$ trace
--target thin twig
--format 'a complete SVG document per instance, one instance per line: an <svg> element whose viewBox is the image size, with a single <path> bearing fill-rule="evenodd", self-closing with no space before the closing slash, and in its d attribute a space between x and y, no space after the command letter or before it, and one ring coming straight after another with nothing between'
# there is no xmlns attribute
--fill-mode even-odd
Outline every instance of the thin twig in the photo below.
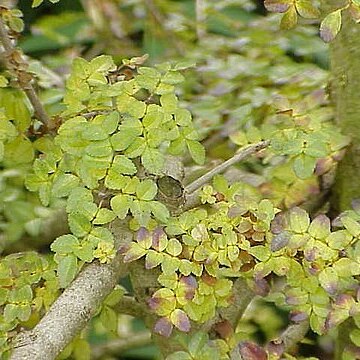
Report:
<svg viewBox="0 0 360 360"><path fill-rule="evenodd" d="M14 67L8 59L8 56L10 56L17 51L15 47L12 43L9 37L8 32L5 25L3 21L0 16L0 40L3 45L6 54L5 58L5 62L8 69L16 78L18 83L20 87L25 93L33 107L37 119L43 123L47 128L50 124L50 120L42 104L31 83L32 77L23 70L19 68ZM21 55L20 61L23 68L27 68L28 65Z"/></svg>
<svg viewBox="0 0 360 360"><path fill-rule="evenodd" d="M309 320L304 320L304 321L297 323L289 325L281 334L278 338L270 342L267 346L268 351L277 355L280 356L285 353L292 349L296 344L303 340L305 336L309 329Z"/></svg>
<svg viewBox="0 0 360 360"><path fill-rule="evenodd" d="M269 140L265 140L258 143L249 145L242 148L232 157L214 168L208 172L185 187L185 191L187 194L191 194L202 186L209 182L215 175L223 172L229 167L240 161L257 152L269 146L270 142Z"/></svg>
<svg viewBox="0 0 360 360"><path fill-rule="evenodd" d="M113 308L116 312L123 314L130 315L134 317L140 318L145 316L147 312L148 309L142 306L134 297L128 296L123 296L121 299Z"/></svg>
<svg viewBox="0 0 360 360"><path fill-rule="evenodd" d="M151 333L148 331L144 331L124 338L115 339L104 344L97 345L92 348L92 360L103 359L107 355L115 355L119 356L127 350L140 347L151 344Z"/></svg>

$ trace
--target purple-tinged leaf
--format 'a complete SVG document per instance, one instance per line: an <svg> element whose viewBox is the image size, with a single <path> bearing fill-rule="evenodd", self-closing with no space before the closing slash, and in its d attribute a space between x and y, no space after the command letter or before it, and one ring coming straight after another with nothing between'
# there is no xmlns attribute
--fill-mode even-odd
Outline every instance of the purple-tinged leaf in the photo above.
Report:
<svg viewBox="0 0 360 360"><path fill-rule="evenodd" d="M320 25L320 36L324 41L325 42L330 42L335 39L341 28L342 19L341 14L341 10L337 10L328 14L323 20Z"/></svg>
<svg viewBox="0 0 360 360"><path fill-rule="evenodd" d="M335 309L331 311L330 312L326 319L325 324L325 330L329 330L337 326L349 318L349 311L345 309Z"/></svg>
<svg viewBox="0 0 360 360"><path fill-rule="evenodd" d="M127 263L137 260L146 254L147 250L146 250L137 243L134 243L134 242L130 244L130 246L126 252L124 257L123 260L126 264Z"/></svg>
<svg viewBox="0 0 360 360"><path fill-rule="evenodd" d="M278 234L272 239L271 243L270 248L272 252L275 252L283 248L288 244L291 237L291 235L289 232L285 231L283 232Z"/></svg>
<svg viewBox="0 0 360 360"><path fill-rule="evenodd" d="M308 315L307 313L302 311L298 311L294 310L295 311L291 311L290 316L289 315L290 320L296 323L299 323L308 319Z"/></svg>
<svg viewBox="0 0 360 360"><path fill-rule="evenodd" d="M243 341L238 345L241 356L243 360L267 360L268 358L266 351L258 345L254 343L247 341Z"/></svg>
<svg viewBox="0 0 360 360"><path fill-rule="evenodd" d="M167 244L167 236L162 227L157 227L152 233L152 247L156 250L160 252L161 252L166 248Z"/></svg>
<svg viewBox="0 0 360 360"><path fill-rule="evenodd" d="M154 328L154 333L158 334L165 337L170 337L171 334L173 329L173 325L169 319L165 317L162 317L155 323Z"/></svg>
<svg viewBox="0 0 360 360"><path fill-rule="evenodd" d="M351 17L356 23L359 23L360 21L360 5L353 3L351 3L348 9Z"/></svg>
<svg viewBox="0 0 360 360"><path fill-rule="evenodd" d="M270 290L270 287L268 283L265 278L260 277L256 277L254 283L254 291L257 295L262 296L267 296Z"/></svg>
<svg viewBox="0 0 360 360"><path fill-rule="evenodd" d="M283 13L287 11L291 5L292 1L284 0L265 0L264 3L265 8L269 11L272 12L274 12Z"/></svg>
<svg viewBox="0 0 360 360"><path fill-rule="evenodd" d="M332 268L328 267L323 270L319 275L319 280L320 284L326 292L327 292L331 295L335 294L338 288L339 279L336 271Z"/></svg>
<svg viewBox="0 0 360 360"><path fill-rule="evenodd" d="M184 311L179 309L175 309L171 314L170 317L171 323L175 325L175 327L184 332L189 332L191 328L190 321L187 315Z"/></svg>
<svg viewBox="0 0 360 360"><path fill-rule="evenodd" d="M138 231L136 235L136 241L139 242L145 241L149 236L149 232L146 228L142 227L138 230Z"/></svg>
<svg viewBox="0 0 360 360"><path fill-rule="evenodd" d="M277 214L271 223L271 232L274 234L278 234L284 231L288 226L288 218L284 212L282 212Z"/></svg>

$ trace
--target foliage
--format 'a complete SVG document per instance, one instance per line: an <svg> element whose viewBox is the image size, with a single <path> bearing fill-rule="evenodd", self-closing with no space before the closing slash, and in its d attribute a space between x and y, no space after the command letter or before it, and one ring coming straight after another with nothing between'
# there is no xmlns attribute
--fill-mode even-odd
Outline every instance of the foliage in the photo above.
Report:
<svg viewBox="0 0 360 360"><path fill-rule="evenodd" d="M286 322L280 313L288 313L291 324L309 323L313 333L324 337L350 318L354 323L349 336L355 346L359 346L360 211L358 203L332 221L326 213L325 196L331 185L331 177L351 140L336 129L325 86L327 72L312 62L324 64L310 46L298 54L278 32L273 17L259 17L248 2L222 1L207 7L204 14L194 13L188 2L163 1L158 5L150 1L104 1L104 7L90 0L84 11L99 16L89 21L84 14L68 14L55 23L51 15L38 21L42 34L58 43L57 53L44 56L38 61L25 58L20 49L6 49L6 37L17 36L24 30L21 10L1 7L2 40L6 53L6 68L0 76L0 199L0 241L4 256L0 261L0 354L8 358L16 334L37 324L61 291L66 288L88 263L112 264L118 256L130 269L133 263L143 264L145 273L155 278L156 286L149 286L145 302L135 296L136 286L116 287L104 301L89 330L84 330L61 354L62 358L86 359L90 357L91 331L101 333L104 341L121 334L120 321L125 323L127 337L131 328L116 307L129 298L152 318L150 331L178 345L172 354L161 348L167 359L255 359L304 358L290 347L279 350L272 342ZM261 141L267 141L268 146L249 159L204 183L200 191L189 194L186 187L211 168L213 159L223 160ZM298 18L319 19L321 10L308 1L265 0L268 11L283 13L280 28L289 29L296 25ZM358 23L360 10L358 1L352 0L341 8L330 10L320 23L320 36L326 42L332 41L340 31L343 12L347 12ZM239 322L226 315L230 308L240 306L237 287L240 282L252 297L262 296L263 302L254 302L255 312L240 310ZM40 86L40 98L51 118L48 124L27 91L35 78ZM290 35L297 41L322 46L311 28L301 28ZM78 31L92 29L86 36L62 34L59 27L72 23ZM67 221L59 231L52 231L49 221L55 222L60 212L66 212ZM77 48L84 40L92 42L92 47L86 55ZM109 32L124 48L106 42ZM259 329L265 333L263 345L255 335ZM77 56L70 63L66 55L70 48ZM97 44L112 55L98 55ZM202 29L198 17L205 16L207 27ZM68 69L68 75L58 74L59 65ZM103 21L111 9L115 9L110 22ZM141 46L152 55L147 65L148 57L141 54ZM140 30L144 41L131 40ZM33 51L48 50L46 41ZM52 250L41 256L37 251L45 248ZM114 27L119 18L125 29ZM23 48L31 47L31 41L24 40ZM34 1L31 6L38 7L43 1ZM302 57L301 65L293 60ZM129 240L121 234L131 233Z"/></svg>

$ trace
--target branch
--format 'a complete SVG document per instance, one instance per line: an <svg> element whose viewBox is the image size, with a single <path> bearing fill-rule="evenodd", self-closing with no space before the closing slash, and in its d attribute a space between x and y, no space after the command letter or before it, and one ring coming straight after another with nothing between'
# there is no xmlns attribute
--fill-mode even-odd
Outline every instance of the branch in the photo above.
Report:
<svg viewBox="0 0 360 360"><path fill-rule="evenodd" d="M20 87L25 93L33 107L36 117L40 121L48 128L50 124L50 120L42 104L31 83L32 77L22 68L27 68L28 66L22 55L16 58L16 63L13 64L9 59L17 50L12 43L9 37L8 32L2 18L0 17L0 40L3 45L6 54L5 58L5 62L8 69L16 78L18 83Z"/></svg>
<svg viewBox="0 0 360 360"><path fill-rule="evenodd" d="M118 356L127 350L140 347L151 344L151 333L148 331L144 331L139 333L130 335L126 338L121 338L117 339L92 347L91 352L93 360L102 359L107 355L116 355Z"/></svg>
<svg viewBox="0 0 360 360"><path fill-rule="evenodd" d="M269 146L270 142L269 140L265 140L255 144L248 145L242 148L232 157L221 164L217 166L208 172L185 187L185 192L188 194L192 193L210 181L212 177L225 171L229 167L251 155Z"/></svg>
<svg viewBox="0 0 360 360"><path fill-rule="evenodd" d="M48 312L32 330L20 333L15 339L13 345L13 351L10 358L12 360L53 360L77 334L81 331L96 312L104 298L109 294L116 284L119 276L125 276L128 271L121 259L118 255L111 264L100 264L97 262L92 263L84 268L72 283L59 297L53 304Z"/></svg>
<svg viewBox="0 0 360 360"><path fill-rule="evenodd" d="M309 329L309 322L310 321L306 320L301 322L289 325L278 338L270 342L267 346L268 351L278 356L282 356L282 354L287 352L291 349L304 338Z"/></svg>
<svg viewBox="0 0 360 360"><path fill-rule="evenodd" d="M134 298L130 296L123 296L120 300L113 308L116 312L123 314L129 315L134 317L141 318L145 316L148 312L148 308L145 307L141 304Z"/></svg>

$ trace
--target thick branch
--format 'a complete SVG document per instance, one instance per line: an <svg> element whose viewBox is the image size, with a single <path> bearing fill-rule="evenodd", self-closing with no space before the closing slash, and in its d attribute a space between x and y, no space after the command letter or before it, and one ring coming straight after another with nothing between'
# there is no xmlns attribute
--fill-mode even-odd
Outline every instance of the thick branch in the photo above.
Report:
<svg viewBox="0 0 360 360"><path fill-rule="evenodd" d="M20 87L23 90L27 96L34 109L35 114L38 120L42 122L46 127L49 127L50 120L42 104L31 83L32 77L28 74L22 69L18 68L11 63L8 58L17 51L13 45L10 39L5 25L3 21L0 16L0 40L4 48L6 54L5 59L6 65L9 71L15 76ZM28 64L27 64L22 56L19 58L21 59L17 58L17 62L21 61L21 67L26 68Z"/></svg>
<svg viewBox="0 0 360 360"><path fill-rule="evenodd" d="M34 329L19 334L14 341L11 360L51 360L56 358L57 356L65 347L85 326L95 313L103 300L111 291L116 284L119 276L124 276L127 271L119 255L111 264L101 264L94 262L83 269L78 276L72 283L53 304L48 312L35 327Z"/></svg>
<svg viewBox="0 0 360 360"><path fill-rule="evenodd" d="M214 168L202 176L186 186L185 191L188 194L192 193L207 183L217 174L223 173L226 169L240 161L257 152L269 146L270 142L271 141L267 140L254 144L248 145L242 148L232 157Z"/></svg>

